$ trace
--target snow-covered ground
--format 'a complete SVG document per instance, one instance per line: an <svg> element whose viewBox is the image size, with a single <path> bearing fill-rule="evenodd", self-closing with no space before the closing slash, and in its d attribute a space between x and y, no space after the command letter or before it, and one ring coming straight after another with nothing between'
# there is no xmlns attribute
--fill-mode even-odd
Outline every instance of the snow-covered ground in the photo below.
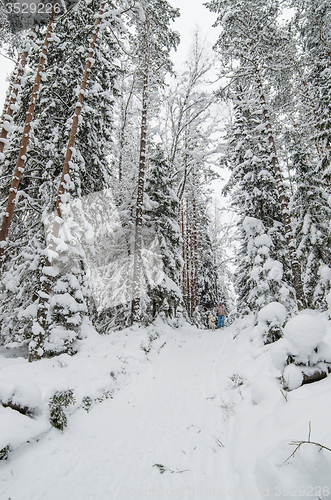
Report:
<svg viewBox="0 0 331 500"><path fill-rule="evenodd" d="M264 346L251 340L255 331L249 322L215 331L202 331L186 324L176 329L158 322L146 328L133 327L107 336L98 336L92 328L86 327L87 337L80 342L78 353L72 357L65 355L32 363L21 357L10 358L3 352L0 358L0 398L36 407L34 418L0 406L0 449L11 446L7 460L0 461L0 500L114 500L146 498L190 499L223 498L245 499L294 497L320 499L331 497L331 452L312 443L302 444L293 457L287 460L296 448L290 442L307 440L311 421L311 441L331 449L331 377L286 393L282 391L279 379L281 373L272 362L277 343ZM69 423L62 432L49 424L48 401L55 391L73 390L76 403L65 409ZM331 345L331 333L329 327L324 341ZM327 317L320 314L318 319L328 327Z"/></svg>

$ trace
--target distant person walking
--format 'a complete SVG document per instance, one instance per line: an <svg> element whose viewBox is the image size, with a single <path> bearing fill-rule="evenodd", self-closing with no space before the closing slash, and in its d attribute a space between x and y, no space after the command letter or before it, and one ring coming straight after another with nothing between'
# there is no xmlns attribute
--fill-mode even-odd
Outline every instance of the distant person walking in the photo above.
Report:
<svg viewBox="0 0 331 500"><path fill-rule="evenodd" d="M216 313L218 317L218 326L219 328L224 327L225 316L228 317L228 315L226 310L225 305L220 302L217 308Z"/></svg>

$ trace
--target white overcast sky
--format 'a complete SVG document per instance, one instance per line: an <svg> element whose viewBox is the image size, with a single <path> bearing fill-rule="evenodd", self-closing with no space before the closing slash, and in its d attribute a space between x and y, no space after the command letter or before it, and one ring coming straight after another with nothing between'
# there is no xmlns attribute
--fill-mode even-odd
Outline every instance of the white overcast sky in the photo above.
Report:
<svg viewBox="0 0 331 500"><path fill-rule="evenodd" d="M193 35L198 27L202 37L207 37L211 44L215 43L217 36L217 29L211 27L215 19L215 15L209 12L203 5L203 0L168 0L170 4L180 9L181 13L181 17L177 19L172 28L176 30L181 34L181 43L177 51L173 56L176 69L179 69L181 62L185 61L191 44ZM12 62L0 55L0 109L2 109L3 102L8 84L7 78L14 66Z"/></svg>

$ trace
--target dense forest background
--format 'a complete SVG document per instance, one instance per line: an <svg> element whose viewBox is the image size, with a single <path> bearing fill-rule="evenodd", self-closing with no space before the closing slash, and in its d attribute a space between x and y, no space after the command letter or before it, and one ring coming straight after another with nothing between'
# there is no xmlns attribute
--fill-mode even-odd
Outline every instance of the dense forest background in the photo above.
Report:
<svg viewBox="0 0 331 500"><path fill-rule="evenodd" d="M331 9L328 1L217 0L206 3L206 8L218 15L214 28L220 33L212 57L205 49L198 33L193 38L191 51L183 71L174 73L170 53L179 44L179 35L171 26L180 12L164 0L103 2L84 0L47 24L37 22L28 30L13 30L2 3L1 20L2 50L17 61L8 90L2 118L0 146L1 270L0 307L1 341L4 345L29 345L29 360L64 352L72 353L84 318L88 317L101 335L134 323L147 325L159 315L175 327L182 318L204 328L220 299L225 303L233 318L257 311L274 301L284 305L289 316L304 308L327 310L331 275L330 232L330 203ZM231 172L223 191L237 217L233 228L222 210L212 204L211 182L218 177L221 166ZM225 128L218 115L228 104L231 116ZM209 86L210 70L217 75L218 85ZM277 340L276 326L268 340Z"/></svg>

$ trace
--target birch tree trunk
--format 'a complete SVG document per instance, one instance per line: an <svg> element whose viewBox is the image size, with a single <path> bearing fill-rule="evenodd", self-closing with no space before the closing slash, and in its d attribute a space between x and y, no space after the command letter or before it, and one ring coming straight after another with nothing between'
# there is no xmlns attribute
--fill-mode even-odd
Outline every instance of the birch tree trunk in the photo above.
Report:
<svg viewBox="0 0 331 500"><path fill-rule="evenodd" d="M39 91L43 68L46 61L48 48L54 20L54 3L50 19L49 21L43 46L31 97L30 105L28 109L27 116L25 123L17 162L9 192L9 195L6 209L2 223L0 234L0 271L5 257L4 254L8 234L14 211L17 192L21 176L24 171L24 167L31 126ZM19 87L18 85L15 99L16 99ZM6 131L1 131L6 135ZM0 142L4 145L4 140ZM23 75L24 68L23 67L22 74ZM25 65L27 53L25 59Z"/></svg>
<svg viewBox="0 0 331 500"><path fill-rule="evenodd" d="M79 94L73 118L69 140L67 146L64 164L56 200L55 212L50 241L47 250L47 259L43 271L42 284L39 296L37 314L37 320L33 327L33 336L29 346L29 362L40 359L43 353L43 344L46 337L47 325L47 316L50 290L54 275L52 267L56 255L57 242L62 222L62 212L61 208L64 201L63 197L66 193L66 188L69 174L73 148L75 142L78 126L78 121L82 106L83 101L92 63L95 45L99 31L102 17L106 3L106 1L102 1L95 26L94 32L90 46Z"/></svg>
<svg viewBox="0 0 331 500"><path fill-rule="evenodd" d="M132 285L131 321L131 323L141 321L141 302L140 304L141 288L142 260L142 227L143 203L144 187L146 163L146 149L147 127L147 114L148 110L147 101L147 94L149 79L149 72L150 58L148 38L149 34L149 24L147 16L145 22L145 28L144 39L145 43L144 66L142 97L141 133L140 144L139 166L137 192L135 223L134 248L133 276Z"/></svg>

